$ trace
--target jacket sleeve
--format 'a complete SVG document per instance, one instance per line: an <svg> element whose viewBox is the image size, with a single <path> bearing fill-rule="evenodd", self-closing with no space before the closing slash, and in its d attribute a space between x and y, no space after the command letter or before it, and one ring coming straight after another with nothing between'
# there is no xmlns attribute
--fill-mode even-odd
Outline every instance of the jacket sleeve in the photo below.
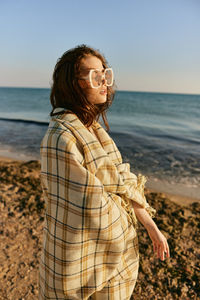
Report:
<svg viewBox="0 0 200 300"><path fill-rule="evenodd" d="M138 176L131 172L130 171L130 164L126 163L121 163L117 165L117 170L123 181L125 189L125 193L122 195L123 199L129 203L131 202L129 201L134 201L138 203L140 205L147 210L151 217L154 217L156 213L156 210L149 205L144 194L144 189L146 181L146 177L140 174Z"/></svg>
<svg viewBox="0 0 200 300"><path fill-rule="evenodd" d="M122 217L119 206L110 193L105 192L103 186L97 177L96 177L85 168L83 158L75 139L69 132L50 136L41 146L41 158L42 168L41 177L46 197L46 238L44 263L46 270L46 285L53 286L57 294L63 293L67 299L86 299L96 291L101 290L111 277L120 261L121 256L124 250L124 230L121 224L127 222L125 217L122 221Z"/></svg>

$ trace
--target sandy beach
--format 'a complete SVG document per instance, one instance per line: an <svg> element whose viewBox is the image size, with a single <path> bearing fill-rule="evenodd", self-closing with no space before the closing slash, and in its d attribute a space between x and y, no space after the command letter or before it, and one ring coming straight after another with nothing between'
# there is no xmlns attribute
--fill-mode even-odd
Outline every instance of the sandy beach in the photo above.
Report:
<svg viewBox="0 0 200 300"><path fill-rule="evenodd" d="M0 299L5 300L28 299L33 300L38 298L38 286L37 282L39 258L41 252L45 205L43 200L40 179L40 163L37 161L19 161L8 158L0 157L0 241L1 245L0 254ZM148 201L157 211L157 215L155 221L168 240L171 254L171 258L163 262L158 260L154 255L151 242L144 228L140 225L138 231L140 249L140 265L139 276L133 296L133 300L146 299L199 299L200 265L199 267L200 251L200 236L199 232L200 224L200 201L197 199L164 193L158 192L151 187L151 189L146 189L145 193Z"/></svg>

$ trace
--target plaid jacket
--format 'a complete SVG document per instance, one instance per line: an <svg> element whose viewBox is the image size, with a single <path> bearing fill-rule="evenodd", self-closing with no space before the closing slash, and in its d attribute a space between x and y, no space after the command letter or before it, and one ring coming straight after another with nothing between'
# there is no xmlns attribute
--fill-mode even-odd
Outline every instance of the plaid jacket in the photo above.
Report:
<svg viewBox="0 0 200 300"><path fill-rule="evenodd" d="M120 279L137 278L139 255L137 237L135 226L136 220L134 212L129 201L136 201L149 211L154 211L149 206L144 196L144 180L142 176L138 177L130 172L129 164L123 163L120 153L113 141L99 123L95 122L92 127L98 138L91 134L75 114L69 112L53 117L41 144L41 177L46 206L46 210L42 253L40 261L39 280L39 299L87 299L94 293L100 290L113 278Z"/></svg>

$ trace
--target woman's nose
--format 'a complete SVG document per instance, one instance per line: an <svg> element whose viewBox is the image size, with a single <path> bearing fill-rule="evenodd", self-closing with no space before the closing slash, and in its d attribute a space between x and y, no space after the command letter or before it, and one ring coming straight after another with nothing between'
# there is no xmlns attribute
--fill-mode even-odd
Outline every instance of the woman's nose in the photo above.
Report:
<svg viewBox="0 0 200 300"><path fill-rule="evenodd" d="M104 76L102 79L102 84L105 84L106 82L106 80Z"/></svg>
<svg viewBox="0 0 200 300"><path fill-rule="evenodd" d="M103 74L102 79L102 84L105 85L107 84L105 83L107 83L105 78L105 74Z"/></svg>

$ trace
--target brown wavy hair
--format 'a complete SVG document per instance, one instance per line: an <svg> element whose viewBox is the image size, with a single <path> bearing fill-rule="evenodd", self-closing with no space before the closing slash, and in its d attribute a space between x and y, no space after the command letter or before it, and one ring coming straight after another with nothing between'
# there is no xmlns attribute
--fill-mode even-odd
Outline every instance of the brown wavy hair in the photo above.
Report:
<svg viewBox="0 0 200 300"><path fill-rule="evenodd" d="M50 99L52 107L53 108L50 114L52 116L56 114L52 111L58 107L62 107L75 113L82 122L87 127L91 126L94 120L98 120L101 115L108 132L109 127L106 115L106 111L112 103L114 96L115 91L114 91L113 87L107 87L107 99L105 103L101 104L92 104L88 101L81 88L78 82L79 68L81 59L89 55L95 56L100 59L104 68L108 68L108 64L104 56L98 51L88 46L83 44L69 50L64 53L61 58L59 58L56 64L53 74L53 83L51 89Z"/></svg>

